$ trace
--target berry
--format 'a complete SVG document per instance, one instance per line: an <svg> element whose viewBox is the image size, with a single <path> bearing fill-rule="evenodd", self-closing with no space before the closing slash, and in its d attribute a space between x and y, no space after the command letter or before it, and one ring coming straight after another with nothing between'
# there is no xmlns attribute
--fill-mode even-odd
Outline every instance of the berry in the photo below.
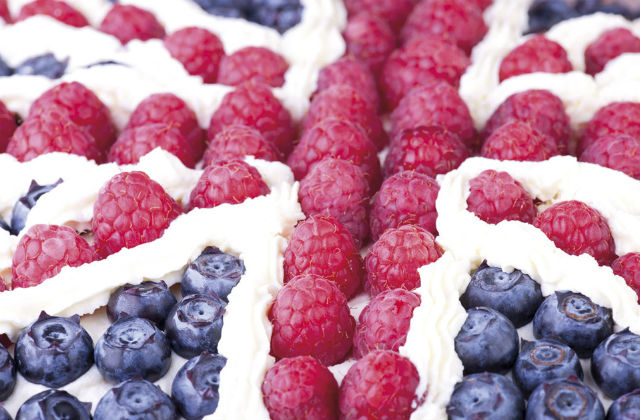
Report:
<svg viewBox="0 0 640 420"><path fill-rule="evenodd" d="M124 248L132 248L141 244L152 241L160 237L171 222L182 213L180 206L165 192L161 185L151 179L143 172L134 171L119 173L109 180L100 190L93 209L92 229L94 234L96 253L103 258Z"/></svg>
<svg viewBox="0 0 640 420"><path fill-rule="evenodd" d="M35 15L46 15L70 26L79 27L89 26L89 23L83 14L63 1L53 0L35 0L22 6L16 19L16 21L20 21Z"/></svg>
<svg viewBox="0 0 640 420"><path fill-rule="evenodd" d="M128 419L135 420L158 419L168 419L178 418L175 407L170 397L163 392L159 387L146 380L137 378L135 379L130 379L114 387L110 390L101 398L96 407L93 420Z"/></svg>
<svg viewBox="0 0 640 420"><path fill-rule="evenodd" d="M640 103L628 102L614 102L600 109L589 122L583 132L578 144L577 155L581 156L582 152L600 137L611 134L626 134L640 141Z"/></svg>
<svg viewBox="0 0 640 420"><path fill-rule="evenodd" d="M16 367L13 359L8 351L4 346L0 345L0 401L6 400L12 393L15 387L16 381ZM1 414L0 419L2 419Z"/></svg>
<svg viewBox="0 0 640 420"><path fill-rule="evenodd" d="M270 27L276 30L281 34L285 32L289 29L297 25L301 20L303 7L300 0L252 0L251 7L248 8L247 18L251 21L266 26Z"/></svg>
<svg viewBox="0 0 640 420"><path fill-rule="evenodd" d="M640 413L640 389L637 389L616 399L610 407L607 416L607 420L626 420L638 418Z"/></svg>
<svg viewBox="0 0 640 420"><path fill-rule="evenodd" d="M318 76L317 87L317 93L334 86L344 84L350 86L362 96L377 111L380 106L380 100L375 79L370 70L361 62L353 56L348 55L339 59L321 70Z"/></svg>
<svg viewBox="0 0 640 420"><path fill-rule="evenodd" d="M481 154L485 158L501 160L534 161L542 161L558 154L557 146L554 140L549 136L536 131L528 124L524 122L512 121L501 126L492 133L486 140L482 147Z"/></svg>
<svg viewBox="0 0 640 420"><path fill-rule="evenodd" d="M60 61L51 53L46 53L41 55L32 57L27 59L17 66L13 72L16 75L30 75L43 76L52 79L58 79L64 74L68 64L69 59L68 57Z"/></svg>
<svg viewBox="0 0 640 420"><path fill-rule="evenodd" d="M0 0L0 18L4 20L4 22L8 24L13 22L10 12L8 8L7 0Z"/></svg>
<svg viewBox="0 0 640 420"><path fill-rule="evenodd" d="M343 360L351 348L355 325L355 321L350 314L346 298L333 282L313 274L302 274L289 281L278 293L268 315L273 325L271 341L271 352L277 359L306 355L316 357L323 365L330 366Z"/></svg>
<svg viewBox="0 0 640 420"><path fill-rule="evenodd" d="M419 375L417 370L410 360L394 352L386 350L372 351L352 365L344 378L340 387L339 401L340 419L387 419L408 420L415 407L416 391L419 381Z"/></svg>
<svg viewBox="0 0 640 420"><path fill-rule="evenodd" d="M47 185L39 185L36 181L32 180L28 191L24 196L20 197L16 203L14 204L11 216L11 225L9 230L12 234L17 235L20 233L25 226L28 215L30 211L35 205L42 195L46 194L62 182L60 178L56 183Z"/></svg>
<svg viewBox="0 0 640 420"><path fill-rule="evenodd" d="M354 56L369 68L374 76L378 76L386 60L395 48L396 43L395 34L390 28L384 20L374 15L366 13L361 13L355 16L350 17L344 30L343 35L346 45L346 53Z"/></svg>
<svg viewBox="0 0 640 420"><path fill-rule="evenodd" d="M279 360L266 374L262 386L264 403L272 420L292 420L301 418L319 420L324 419L328 420L338 418L337 410L338 394L338 385L332 373L315 358L308 356L298 356Z"/></svg>
<svg viewBox="0 0 640 420"><path fill-rule="evenodd" d="M232 86L237 86L243 83L251 80L255 80L268 86L275 87L282 87L285 82L285 74L290 66L283 56L265 47L246 47L238 50L232 54L223 56L220 62L220 65L217 83Z"/></svg>
<svg viewBox="0 0 640 420"><path fill-rule="evenodd" d="M224 161L238 159L243 159L248 155L254 156L255 158L270 161L278 161L282 159L280 152L272 143L268 142L258 130L242 125L230 125L225 127L210 140L204 155L204 163L205 167L210 165L218 161Z"/></svg>
<svg viewBox="0 0 640 420"><path fill-rule="evenodd" d="M165 38L165 30L152 13L146 10L130 5L115 4L100 23L99 30L115 37L124 45L130 41L136 39L143 41L155 38Z"/></svg>
<svg viewBox="0 0 640 420"><path fill-rule="evenodd" d="M616 170L620 171L636 179L640 179L640 143L634 138L625 134L614 134L600 137L586 148L580 156L580 161L593 163Z"/></svg>
<svg viewBox="0 0 640 420"><path fill-rule="evenodd" d="M210 353L205 351L189 360L180 368L172 383L171 391L172 397L180 414L188 420L199 419L215 412L219 399L220 373L226 363L226 358L220 355Z"/></svg>
<svg viewBox="0 0 640 420"><path fill-rule="evenodd" d="M553 420L561 418L566 419L584 420L591 419L604 419L604 409L602 404L599 400L597 394L576 377L572 376L568 378L558 379L540 384L533 392L528 401L526 416L526 420Z"/></svg>
<svg viewBox="0 0 640 420"><path fill-rule="evenodd" d="M601 265L610 265L615 258L615 244L607 222L598 211L579 201L566 201L557 203L547 209L538 215L534 222L534 226L542 230L554 243L558 248L571 255L590 254Z"/></svg>
<svg viewBox="0 0 640 420"><path fill-rule="evenodd" d="M90 404L81 402L75 397L65 391L48 389L32 396L21 405L16 415L16 420L64 420L68 419L91 420L90 408Z"/></svg>
<svg viewBox="0 0 640 420"><path fill-rule="evenodd" d="M420 298L417 294L401 289L384 291L372 299L359 316L359 323L355 330L354 341L354 356L359 359L374 350L391 350L397 352L400 346L404 345L409 329L411 319L414 309L420 305Z"/></svg>
<svg viewBox="0 0 640 420"><path fill-rule="evenodd" d="M223 45L219 38L216 35L205 29L196 27L187 27L174 32L168 35L164 39L164 45L174 59L180 61L189 74L202 77L203 83L215 83L218 77L220 66L225 53Z"/></svg>
<svg viewBox="0 0 640 420"><path fill-rule="evenodd" d="M635 18L638 12L638 8L635 2L627 0L619 0L614 3L608 1L598 0L578 0L575 7L580 14L590 14L600 12L614 14L618 14L623 16L630 20Z"/></svg>
<svg viewBox="0 0 640 420"><path fill-rule="evenodd" d="M167 317L170 311L176 303L176 299L169 289L164 281L157 282L145 281L136 285L127 284L116 289L110 296L107 306L107 314L110 321L113 322L121 318L133 316L147 319L155 323L162 328Z"/></svg>
<svg viewBox="0 0 640 420"><path fill-rule="evenodd" d="M388 228L374 244L365 259L366 279L364 286L371 296L375 296L384 291L398 288L413 290L420 286L420 279L417 269L439 259L443 252L432 234L419 226L411 225L404 225L397 228Z"/></svg>
<svg viewBox="0 0 640 420"><path fill-rule="evenodd" d="M521 392L511 380L500 374L485 372L466 376L456 384L446 409L448 418L452 420L472 420L488 418L516 419L524 417L525 402Z"/></svg>
<svg viewBox="0 0 640 420"><path fill-rule="evenodd" d="M194 294L218 297L228 303L228 296L234 287L238 284L246 270L243 261L235 256L221 251L218 248L209 246L205 248L199 256L187 266L182 278L181 285L181 295L186 296Z"/></svg>
<svg viewBox="0 0 640 420"><path fill-rule="evenodd" d="M593 353L591 368L594 379L605 395L611 399L615 399L640 387L640 337L627 329L611 335L599 344Z"/></svg>
<svg viewBox="0 0 640 420"><path fill-rule="evenodd" d="M11 416L4 407L0 406L0 420L13 420Z"/></svg>
<svg viewBox="0 0 640 420"><path fill-rule="evenodd" d="M8 144L16 129L17 125L14 116L6 107L0 100L0 153L4 153Z"/></svg>
<svg viewBox="0 0 640 420"><path fill-rule="evenodd" d="M589 45L585 51L585 62L586 68L585 72L593 76L603 70L608 62L625 53L636 53L640 52L640 38L636 37L632 32L625 28L615 28L602 33L594 42Z"/></svg>
<svg viewBox="0 0 640 420"><path fill-rule="evenodd" d="M529 32L534 33L544 32L559 22L578 16L576 10L569 4L563 0L536 0L531 6L528 11L529 21Z"/></svg>
<svg viewBox="0 0 640 420"><path fill-rule="evenodd" d="M398 31L402 26L409 15L414 6L412 0L344 0L345 6L350 16L363 12L373 15L385 20L394 31Z"/></svg>
<svg viewBox="0 0 640 420"><path fill-rule="evenodd" d="M8 66L4 60L0 57L0 77L2 77L11 76L13 73L13 69ZM2 0L0 0L1 3Z"/></svg>
<svg viewBox="0 0 640 420"><path fill-rule="evenodd" d="M616 258L611 265L614 274L624 278L628 286L634 290L639 297L639 303L640 301L640 253L632 252Z"/></svg>
<svg viewBox="0 0 640 420"><path fill-rule="evenodd" d="M572 65L568 58L567 53L561 45L556 42L550 40L541 35L535 35L511 51L508 55L504 57L500 65L499 74L499 78L501 82L511 77L529 73L539 72L552 73L566 73L572 71Z"/></svg>
<svg viewBox="0 0 640 420"><path fill-rule="evenodd" d="M315 274L333 282L348 299L359 289L364 271L363 262L353 239L349 233L338 221L331 217L312 215L297 225L292 234L284 254L284 283L301 274Z"/></svg>

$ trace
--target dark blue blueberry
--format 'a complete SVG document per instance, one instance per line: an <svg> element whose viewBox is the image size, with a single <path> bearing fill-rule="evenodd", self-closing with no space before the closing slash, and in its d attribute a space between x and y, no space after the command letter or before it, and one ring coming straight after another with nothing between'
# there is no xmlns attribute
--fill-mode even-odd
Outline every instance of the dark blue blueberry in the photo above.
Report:
<svg viewBox="0 0 640 420"><path fill-rule="evenodd" d="M528 32L533 33L543 32L550 28L557 23L578 16L577 12L563 0L536 0L529 10L529 28Z"/></svg>
<svg viewBox="0 0 640 420"><path fill-rule="evenodd" d="M15 420L91 420L90 409L91 404L80 402L77 398L62 390L46 390L37 394L25 401L19 409Z"/></svg>
<svg viewBox="0 0 640 420"><path fill-rule="evenodd" d="M531 321L543 299L539 284L530 277L517 269L508 274L497 267L490 267L484 262L472 276L471 280L466 290L460 299L465 309L481 306L489 307L498 311L504 315L518 328L525 325Z"/></svg>
<svg viewBox="0 0 640 420"><path fill-rule="evenodd" d="M246 13L250 7L250 0L195 0L193 1L208 13L218 16L237 18L246 18Z"/></svg>
<svg viewBox="0 0 640 420"><path fill-rule="evenodd" d="M248 14L248 19L259 24L273 28L282 33L283 33L300 22L302 18L302 6L299 0L251 0L251 7Z"/></svg>
<svg viewBox="0 0 640 420"><path fill-rule="evenodd" d="M107 307L107 313L109 318L112 322L120 318L130 316L144 318L153 321L161 328L164 326L164 322L177 300L169 289L164 281L156 283L151 281L147 281L137 285L126 285L119 288L110 296Z"/></svg>
<svg viewBox="0 0 640 420"><path fill-rule="evenodd" d="M85 66L86 68L90 68L95 67L107 65L115 65L128 67L129 66L123 63L111 60L105 60L103 61L99 61Z"/></svg>
<svg viewBox="0 0 640 420"><path fill-rule="evenodd" d="M24 227L29 213L41 196L49 192L62 182L60 178L56 183L52 184L39 185L35 180L32 180L31 184L27 193L19 199L13 207L11 219L11 232L16 236Z"/></svg>
<svg viewBox="0 0 640 420"><path fill-rule="evenodd" d="M93 341L84 328L79 325L79 317L75 316L70 318L51 317L43 313L38 320L21 332L15 346L15 360L18 370L28 381L44 385L51 388L56 388L66 385L84 374L93 364Z"/></svg>
<svg viewBox="0 0 640 420"><path fill-rule="evenodd" d="M455 339L455 350L463 364L465 375L484 371L497 372L505 372L513 366L518 353L518 334L512 323L502 314L490 308L484 307L480 307L467 310L467 319Z"/></svg>
<svg viewBox="0 0 640 420"><path fill-rule="evenodd" d="M61 77L65 72L69 60L68 58L61 61L58 61L52 53L47 53L42 55L30 58L18 65L14 71L14 74L27 75L38 75L47 77L51 79L56 79Z"/></svg>
<svg viewBox="0 0 640 420"><path fill-rule="evenodd" d="M170 366L171 360L171 349L166 336L154 323L142 318L129 317L120 319L113 324L109 328L97 342L95 350L96 365L104 377L113 382L121 382L139 375L143 378L152 381L156 381L166 374Z"/></svg>
<svg viewBox="0 0 640 420"><path fill-rule="evenodd" d="M10 233L12 233L12 230L8 223L7 223L2 219L0 219L0 229L2 229L9 232Z"/></svg>
<svg viewBox="0 0 640 420"><path fill-rule="evenodd" d="M0 401L6 400L12 393L16 383L16 367L13 359L5 347L0 344Z"/></svg>
<svg viewBox="0 0 640 420"><path fill-rule="evenodd" d="M219 397L218 389L220 384L220 373L226 363L226 358L220 355L207 352L203 352L202 354L191 359L184 364L178 372L173 382L171 393L178 410L187 420L192 420L199 419L214 412L217 408Z"/></svg>
<svg viewBox="0 0 640 420"><path fill-rule="evenodd" d="M1 406L0 407L0 420L12 420L12 418L5 408Z"/></svg>
<svg viewBox="0 0 640 420"><path fill-rule="evenodd" d="M558 340L554 339L543 339L535 341L530 341L522 340L520 352L515 364L513 372L514 379L525 395L529 395L540 383L549 381L560 378L566 378L573 375L583 379L583 373L578 356L570 347Z"/></svg>
<svg viewBox="0 0 640 420"><path fill-rule="evenodd" d="M449 420L505 419L522 419L524 414L524 399L521 392L511 380L500 374L484 372L467 376L460 382L455 385L454 390L446 409Z"/></svg>
<svg viewBox="0 0 640 420"><path fill-rule="evenodd" d="M94 420L118 420L122 419L131 420L151 420L155 419L160 420L178 418L175 407L169 396L151 382L140 379L130 379L114 387L103 396L98 403L94 415Z"/></svg>
<svg viewBox="0 0 640 420"><path fill-rule="evenodd" d="M640 389L637 389L627 394L623 395L616 399L609 409L607 416L607 420L636 420L640 419Z"/></svg>
<svg viewBox="0 0 640 420"><path fill-rule="evenodd" d="M640 387L640 336L634 334L627 329L623 331L613 334L599 344L593 353L591 368L594 379L605 395L613 399L632 391Z"/></svg>
<svg viewBox="0 0 640 420"><path fill-rule="evenodd" d="M0 57L0 77L12 76L13 70L8 66L4 60Z"/></svg>
<svg viewBox="0 0 640 420"><path fill-rule="evenodd" d="M245 272L245 267L243 261L231 254L225 253L214 247L206 247L199 257L192 261L184 272L181 284L181 291L183 296L194 294L198 294L209 295L221 298L226 302L231 291L238 283Z"/></svg>
<svg viewBox="0 0 640 420"><path fill-rule="evenodd" d="M595 304L587 297L579 293L563 291L556 292L545 299L534 316L533 325L534 334L536 338L557 337L570 346L582 358L590 357L596 346L613 332L613 323L610 309Z"/></svg>
<svg viewBox="0 0 640 420"><path fill-rule="evenodd" d="M576 5L576 11L581 14L585 15L600 12L621 15L629 19L633 19L636 13L628 8L616 3L608 2L604 2L601 0L579 0Z"/></svg>
<svg viewBox="0 0 640 420"><path fill-rule="evenodd" d="M599 400L596 393L576 377L571 377L542 383L534 390L529 399L526 414L526 420L589 420L604 419L605 414L603 405Z"/></svg>

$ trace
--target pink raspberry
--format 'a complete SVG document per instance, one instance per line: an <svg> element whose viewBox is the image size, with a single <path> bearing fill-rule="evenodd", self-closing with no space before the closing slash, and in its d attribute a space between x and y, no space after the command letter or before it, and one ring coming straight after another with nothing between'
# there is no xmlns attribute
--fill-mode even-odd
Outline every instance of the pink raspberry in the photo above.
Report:
<svg viewBox="0 0 640 420"><path fill-rule="evenodd" d="M189 74L202 77L204 83L215 83L218 77L221 61L225 54L223 45L219 38L214 34L205 29L196 27L187 27L172 33L164 38L164 45L172 57L181 62Z"/></svg>
<svg viewBox="0 0 640 420"><path fill-rule="evenodd" d="M359 288L364 271L363 261L349 232L335 219L325 216L311 216L298 224L292 234L288 245L284 253L284 283L301 274L314 274L334 282L346 297L350 298Z"/></svg>
<svg viewBox="0 0 640 420"><path fill-rule="evenodd" d="M636 37L632 32L625 28L616 28L607 31L600 35L594 42L589 45L585 51L585 57L586 73L592 76L602 71L608 62L625 53L635 53L640 52L640 38Z"/></svg>
<svg viewBox="0 0 640 420"><path fill-rule="evenodd" d="M374 15L366 13L362 13L349 18L348 22L343 34L346 44L347 53L354 56L367 66L377 78L386 60L395 48L396 41L394 32L389 27L385 21Z"/></svg>
<svg viewBox="0 0 640 420"><path fill-rule="evenodd" d="M517 121L513 121L503 125L494 131L485 142L482 147L481 155L486 158L502 160L533 161L542 161L558 154L556 143L551 137L533 130L529 124Z"/></svg>
<svg viewBox="0 0 640 420"><path fill-rule="evenodd" d="M14 133L17 127L16 122L14 116L6 107L2 101L0 101L0 153L4 153L10 140Z"/></svg>
<svg viewBox="0 0 640 420"><path fill-rule="evenodd" d="M130 41L136 39L144 41L156 38L164 38L165 34L165 30L152 13L146 10L130 5L115 4L107 14L102 21L99 28L103 32L109 34L117 38L124 45Z"/></svg>
<svg viewBox="0 0 640 420"><path fill-rule="evenodd" d="M355 321L350 314L346 298L333 282L313 274L303 274L292 279L279 291L269 313L269 318L274 325L271 340L271 352L277 359L305 355L314 357L327 367L343 360L351 348L355 325Z"/></svg>
<svg viewBox="0 0 640 420"><path fill-rule="evenodd" d="M614 134L600 137L588 147L585 150L580 157L580 161L593 163L623 172L636 179L640 179L640 143L634 138L625 134Z"/></svg>
<svg viewBox="0 0 640 420"><path fill-rule="evenodd" d="M350 86L364 97L365 101L371 104L376 111L380 108L380 100L375 80L370 70L355 57L347 55L325 67L319 73L317 85L317 93L334 86L344 84Z"/></svg>
<svg viewBox="0 0 640 420"><path fill-rule="evenodd" d="M53 0L35 0L22 6L18 15L15 21L20 21L35 15L46 15L70 26L79 27L89 26L89 23L83 14L63 1Z"/></svg>
<svg viewBox="0 0 640 420"><path fill-rule="evenodd" d="M354 357L360 358L374 350L390 350L397 352L400 346L405 344L406 339L414 309L420 305L420 297L415 293L402 289L386 290L374 297L361 313L359 317L359 323L356 328L354 338Z"/></svg>
<svg viewBox="0 0 640 420"><path fill-rule="evenodd" d="M600 137L610 134L626 134L631 136L640 141L640 103L630 102L614 102L600 109L591 119L584 130L578 144L577 154L580 156L582 152Z"/></svg>
<svg viewBox="0 0 640 420"><path fill-rule="evenodd" d="M635 293L639 296L638 301L640 304L640 253L636 252L631 252L619 257L615 259L611 265L614 274L620 276L625 279L627 285L633 289Z"/></svg>
<svg viewBox="0 0 640 420"><path fill-rule="evenodd" d="M350 17L362 12L371 14L385 20L394 31L398 31L402 26L413 8L413 0L344 0L345 5Z"/></svg>
<svg viewBox="0 0 640 420"><path fill-rule="evenodd" d="M490 169L484 171L469 181L469 195L467 199L468 210L487 223L496 224L504 220L516 220L531 224L538 213L533 199L523 187L506 172L500 172Z"/></svg>
<svg viewBox="0 0 640 420"><path fill-rule="evenodd" d="M272 87L280 87L284 85L285 81L285 74L289 67L289 65L283 56L264 47L246 47L236 51L230 55L222 57L217 83L233 86L237 86L245 82L253 79Z"/></svg>
<svg viewBox="0 0 640 420"><path fill-rule="evenodd" d="M7 23L11 23L13 22L9 9L8 10L7 0L0 0L0 18L4 20L6 24Z"/></svg>
<svg viewBox="0 0 640 420"><path fill-rule="evenodd" d="M282 159L280 152L272 143L268 142L258 130L242 125L230 125L225 127L210 141L204 156L204 163L206 167L217 161L224 160L243 159L245 156L250 155L256 158L271 161L278 161Z"/></svg>
<svg viewBox="0 0 640 420"><path fill-rule="evenodd" d="M546 38L542 35L535 35L514 49L502 60L499 71L499 78L501 82L511 77L529 73L539 72L552 73L566 73L572 71L573 67L563 47L559 44Z"/></svg>
<svg viewBox="0 0 640 420"><path fill-rule="evenodd" d="M262 392L265 406L272 420L292 420L301 419L326 420L337 419L338 385L332 373L315 358L308 356L298 356L280 360L268 371L262 384Z"/></svg>
<svg viewBox="0 0 640 420"><path fill-rule="evenodd" d="M534 226L543 231L555 244L558 248L571 255L589 254L601 265L610 265L615 258L615 244L607 222L599 212L582 202L573 200L557 203L540 213L534 221Z"/></svg>

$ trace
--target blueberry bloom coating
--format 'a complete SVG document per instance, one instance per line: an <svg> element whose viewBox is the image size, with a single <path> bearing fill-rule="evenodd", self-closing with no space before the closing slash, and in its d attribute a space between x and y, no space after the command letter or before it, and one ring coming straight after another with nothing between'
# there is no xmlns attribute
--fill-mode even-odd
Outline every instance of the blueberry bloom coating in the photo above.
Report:
<svg viewBox="0 0 640 420"><path fill-rule="evenodd" d="M16 367L13 359L6 348L0 344L0 401L6 400L13 392L16 382Z"/></svg>
<svg viewBox="0 0 640 420"><path fill-rule="evenodd" d="M245 267L243 261L231 254L225 253L214 247L207 247L198 258L191 262L184 273L181 284L181 291L183 296L187 296L193 294L198 294L218 297L227 302L229 293L237 285L245 271Z"/></svg>
<svg viewBox="0 0 640 420"><path fill-rule="evenodd" d="M164 393L160 388L148 381L140 379L130 379L114 387L105 394L98 403L94 415L94 420L148 420L177 419L178 417L174 405L169 396Z"/></svg>
<svg viewBox="0 0 640 420"><path fill-rule="evenodd" d="M199 419L216 411L219 399L220 372L226 363L226 358L220 355L203 352L202 354L193 358L186 362L178 372L173 382L171 393L179 412L188 420L192 420Z"/></svg>
<svg viewBox="0 0 640 420"><path fill-rule="evenodd" d="M500 374L484 372L467 376L460 382L455 385L454 390L446 409L449 420L470 420L493 419L498 420L523 419L525 404L521 391L510 379Z"/></svg>
<svg viewBox="0 0 640 420"><path fill-rule="evenodd" d="M65 72L69 59L67 58L59 62L52 53L45 53L45 54L29 58L17 66L14 71L14 74L29 75L38 75L47 77L51 79L56 79L61 77Z"/></svg>
<svg viewBox="0 0 640 420"><path fill-rule="evenodd" d="M632 391L640 387L640 336L632 333L627 329L610 336L598 345L593 354L591 368L594 379L605 395L613 399Z"/></svg>
<svg viewBox="0 0 640 420"><path fill-rule="evenodd" d="M607 416L607 420L627 420L640 419L640 389L637 389L627 394L623 395L616 399L609 409Z"/></svg>
<svg viewBox="0 0 640 420"><path fill-rule="evenodd" d="M68 420L72 419L83 420L91 420L90 404L80 402L77 398L62 390L46 390L33 396L23 403L16 416L16 420Z"/></svg>
<svg viewBox="0 0 640 420"><path fill-rule="evenodd" d="M163 327L166 318L173 307L178 302L169 289L164 281L157 282L146 281L137 285L132 285L128 284L117 289L110 297L107 307L107 313L109 318L112 322L122 317L138 317L147 319L156 323L159 327Z"/></svg>
<svg viewBox="0 0 640 420"><path fill-rule="evenodd" d="M598 399L597 394L576 377L571 377L542 383L534 390L529 399L526 414L526 420L556 420L561 419L582 420L603 419L605 415L603 405Z"/></svg>
<svg viewBox="0 0 640 420"><path fill-rule="evenodd" d="M11 218L11 234L16 235L24 228L28 214L35 204L42 196L50 191L62 182L60 178L55 184L39 185L36 181L32 181L28 191L24 196L20 197L13 207Z"/></svg>

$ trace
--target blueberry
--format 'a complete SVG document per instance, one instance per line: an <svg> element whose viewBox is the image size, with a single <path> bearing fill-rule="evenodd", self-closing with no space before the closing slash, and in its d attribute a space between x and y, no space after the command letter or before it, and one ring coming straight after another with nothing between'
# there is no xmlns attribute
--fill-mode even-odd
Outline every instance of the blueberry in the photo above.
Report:
<svg viewBox="0 0 640 420"><path fill-rule="evenodd" d="M501 419L522 419L524 414L524 399L521 392L511 380L504 376L499 374L485 372L466 376L460 382L455 385L454 390L446 409L449 420Z"/></svg>
<svg viewBox="0 0 640 420"><path fill-rule="evenodd" d="M8 223L7 223L2 219L0 219L0 229L4 230L10 233L12 232L12 230Z"/></svg>
<svg viewBox="0 0 640 420"><path fill-rule="evenodd" d="M593 354L591 368L594 379L605 395L613 399L640 387L640 336L634 334L627 329L623 331L613 334L599 344Z"/></svg>
<svg viewBox="0 0 640 420"><path fill-rule="evenodd" d="M29 213L39 199L45 194L49 192L61 183L63 179L59 179L56 183L52 184L39 185L35 180L32 180L28 192L17 201L12 210L11 223L11 232L16 236L24 227Z"/></svg>
<svg viewBox="0 0 640 420"><path fill-rule="evenodd" d="M8 66L4 60L0 57L0 77L12 76L13 70Z"/></svg>
<svg viewBox="0 0 640 420"><path fill-rule="evenodd" d="M231 254L225 253L214 247L206 247L199 257L192 261L184 272L181 284L181 291L183 296L194 294L213 295L222 299L227 303L229 292L237 285L245 271L245 267L243 261Z"/></svg>
<svg viewBox="0 0 640 420"><path fill-rule="evenodd" d="M518 353L518 334L512 323L502 314L490 308L484 307L480 307L467 310L467 319L455 339L455 350L463 364L465 375L484 371L499 372L504 372L512 367Z"/></svg>
<svg viewBox="0 0 640 420"><path fill-rule="evenodd" d="M12 393L16 383L16 367L13 359L5 347L0 344L0 401L6 400Z"/></svg>
<svg viewBox="0 0 640 420"><path fill-rule="evenodd" d="M5 408L1 406L0 407L0 420L12 420L12 418Z"/></svg>
<svg viewBox="0 0 640 420"><path fill-rule="evenodd" d="M170 366L171 360L171 350L166 336L154 323L142 318L129 317L120 319L113 324L109 328L97 342L95 350L96 365L104 377L113 382L120 382L141 375L145 380L156 381L166 374Z"/></svg>
<svg viewBox="0 0 640 420"><path fill-rule="evenodd" d="M147 281L136 285L132 285L128 284L119 288L111 294L107 307L107 313L109 318L112 322L119 318L130 316L144 318L154 322L162 329L166 318L177 300L169 289L164 281L156 283L151 281Z"/></svg>
<svg viewBox="0 0 640 420"><path fill-rule="evenodd" d="M117 61L111 60L102 60L104 61L99 61L85 66L85 68L89 68L107 65L115 65L129 67L129 66L123 63Z"/></svg>
<svg viewBox="0 0 640 420"><path fill-rule="evenodd" d="M51 79L56 79L61 77L64 73L68 64L69 59L67 58L59 62L52 53L47 53L42 55L33 57L26 60L17 66L13 74L28 75L38 75L47 77Z"/></svg>
<svg viewBox="0 0 640 420"><path fill-rule="evenodd" d="M130 379L114 387L103 396L98 403L94 415L94 420L118 420L122 419L133 420L161 420L174 419L178 418L175 407L169 396L156 386L148 381L140 379Z"/></svg>
<svg viewBox="0 0 640 420"><path fill-rule="evenodd" d="M250 5L249 0L194 0L200 7L208 13L218 16L238 18L245 18Z"/></svg>
<svg viewBox="0 0 640 420"><path fill-rule="evenodd" d="M484 261L473 275L466 290L460 299L463 306L467 309L479 306L489 307L502 313L518 328L525 325L531 321L543 299L539 284L530 277L517 269L508 274L497 267L489 267Z"/></svg>
<svg viewBox="0 0 640 420"><path fill-rule="evenodd" d="M579 14L586 15L600 12L621 15L629 19L633 19L635 17L633 11L628 8L618 4L609 2L604 2L601 0L579 0L576 5L576 10Z"/></svg>
<svg viewBox="0 0 640 420"><path fill-rule="evenodd" d="M557 23L577 16L576 11L563 0L536 0L529 10L529 32L532 33L542 32L550 28Z"/></svg>
<svg viewBox="0 0 640 420"><path fill-rule="evenodd" d="M567 378L558 379L540 384L533 392L529 399L526 414L526 420L548 420L561 419L582 420L603 419L605 414L603 406L599 400L596 393L575 376Z"/></svg>
<svg viewBox="0 0 640 420"><path fill-rule="evenodd" d="M73 419L82 420L87 420L91 419L90 410L90 404L80 402L77 398L62 390L46 390L31 397L21 405L16 416L16 420L69 420Z"/></svg>
<svg viewBox="0 0 640 420"><path fill-rule="evenodd" d="M545 299L534 316L533 325L534 334L536 338L558 337L574 349L580 358L590 357L596 346L613 332L613 323L610 309L595 304L587 297L579 293L563 291L556 292Z"/></svg>
<svg viewBox="0 0 640 420"><path fill-rule="evenodd" d="M607 420L629 420L640 419L640 389L637 389L627 394L623 395L616 399L609 409L607 416Z"/></svg>
<svg viewBox="0 0 640 420"><path fill-rule="evenodd" d="M93 365L93 341L85 329L79 325L79 316L69 318L51 317L43 313L38 320L21 332L15 346L15 357L18 370L28 381L44 385L51 388L57 388L70 383L85 373Z"/></svg>
<svg viewBox="0 0 640 420"><path fill-rule="evenodd" d="M166 321L166 332L174 352L185 358L192 358L204 351L217 352L217 346L220 339L223 322L223 316L226 304L220 299L215 297L200 295L191 295L184 298L174 306Z"/></svg>
<svg viewBox="0 0 640 420"><path fill-rule="evenodd" d="M217 408L219 397L218 389L220 384L220 373L226 363L226 358L220 355L207 352L203 353L189 360L181 367L173 381L171 393L179 412L188 420L192 420L199 419L214 412Z"/></svg>
<svg viewBox="0 0 640 420"><path fill-rule="evenodd" d="M583 378L583 373L578 356L570 347L558 340L549 338L535 341L530 341L522 340L521 350L515 364L513 374L515 382L527 396L541 383L560 378L566 378L573 375L581 379Z"/></svg>
<svg viewBox="0 0 640 420"><path fill-rule="evenodd" d="M303 7L299 0L251 0L252 4L248 14L248 19L259 24L273 28L283 33L300 22L302 17L302 11Z"/></svg>

